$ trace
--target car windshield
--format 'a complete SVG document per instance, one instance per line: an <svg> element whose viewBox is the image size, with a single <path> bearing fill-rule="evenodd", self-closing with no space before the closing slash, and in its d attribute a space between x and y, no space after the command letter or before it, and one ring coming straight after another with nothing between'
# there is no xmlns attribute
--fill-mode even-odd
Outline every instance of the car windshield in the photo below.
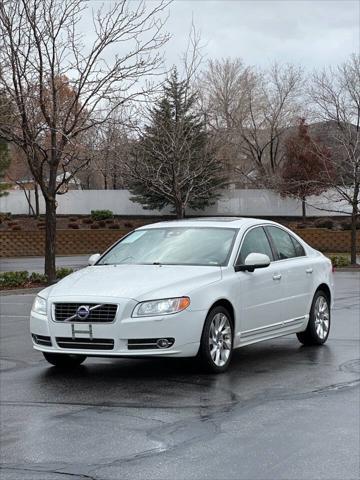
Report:
<svg viewBox="0 0 360 480"><path fill-rule="evenodd" d="M228 260L236 233L236 229L205 227L178 227L172 228L159 228L143 229L132 232L117 244L106 254L100 260L96 265L131 264L189 265L214 266L225 265Z"/></svg>

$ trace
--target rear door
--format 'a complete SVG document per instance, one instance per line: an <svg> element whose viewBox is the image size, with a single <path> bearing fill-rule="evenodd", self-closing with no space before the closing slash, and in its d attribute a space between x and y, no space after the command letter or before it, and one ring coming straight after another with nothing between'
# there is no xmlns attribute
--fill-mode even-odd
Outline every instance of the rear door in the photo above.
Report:
<svg viewBox="0 0 360 480"><path fill-rule="evenodd" d="M282 302L281 317L282 321L296 320L308 314L310 296L313 289L313 275L312 260L307 256L303 247L294 237L282 228L274 226L267 226L266 230L275 251L276 258L274 263L277 267L282 283L282 292L283 298Z"/></svg>

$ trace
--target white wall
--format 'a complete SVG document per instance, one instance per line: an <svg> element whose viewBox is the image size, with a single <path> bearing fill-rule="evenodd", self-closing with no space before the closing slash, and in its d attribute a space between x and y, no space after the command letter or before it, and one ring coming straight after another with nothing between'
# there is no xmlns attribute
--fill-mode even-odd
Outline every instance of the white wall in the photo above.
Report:
<svg viewBox="0 0 360 480"><path fill-rule="evenodd" d="M202 215L267 216L301 216L301 204L296 200L288 198L282 198L272 191L251 189L241 190L224 190L221 197L214 204L203 211L187 211L188 214ZM130 200L131 194L126 190L74 190L57 197L58 205L57 214L89 214L91 210L108 209L119 215L155 215L171 213L169 208L160 211L144 210L141 205ZM8 196L0 197L0 211L15 214L29 214L29 208L23 191L11 191ZM309 203L320 207L324 205L335 210L340 207L338 203L329 202L329 195L309 198ZM337 214L318 210L308 205L307 210L308 215L325 216ZM41 213L45 212L44 201L40 194L40 203ZM32 203L34 204L34 194L32 190Z"/></svg>

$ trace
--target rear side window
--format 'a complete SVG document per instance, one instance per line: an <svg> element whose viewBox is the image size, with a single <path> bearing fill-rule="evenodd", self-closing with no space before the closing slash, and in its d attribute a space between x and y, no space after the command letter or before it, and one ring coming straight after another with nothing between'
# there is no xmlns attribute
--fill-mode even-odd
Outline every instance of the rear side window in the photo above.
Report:
<svg viewBox="0 0 360 480"><path fill-rule="evenodd" d="M247 256L251 253L260 253L265 254L269 257L272 262L273 256L269 241L263 228L261 227L256 227L249 231L246 235L242 244L238 260L236 265L243 265Z"/></svg>
<svg viewBox="0 0 360 480"><path fill-rule="evenodd" d="M285 259L292 258L297 256L295 245L290 235L285 231L279 228L275 227L267 227L267 231L268 231L272 239L274 245L278 254L279 260Z"/></svg>
<svg viewBox="0 0 360 480"><path fill-rule="evenodd" d="M305 251L303 247L295 238L291 236L291 241L292 239L295 248L296 256L306 256Z"/></svg>

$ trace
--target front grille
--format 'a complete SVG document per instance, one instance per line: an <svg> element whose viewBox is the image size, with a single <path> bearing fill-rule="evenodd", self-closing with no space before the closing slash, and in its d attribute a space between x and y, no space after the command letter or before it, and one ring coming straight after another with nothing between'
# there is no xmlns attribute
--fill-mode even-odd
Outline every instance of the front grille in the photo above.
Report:
<svg viewBox="0 0 360 480"><path fill-rule="evenodd" d="M170 338L166 337L164 338L158 338L136 339L128 339L128 350L135 350L156 349L160 349L169 348L174 345L175 340L174 338ZM159 346L158 342L165 339L168 341L168 346L164 347Z"/></svg>
<svg viewBox="0 0 360 480"><path fill-rule="evenodd" d="M114 347L114 339L95 338L89 339L91 338L76 338L74 339L70 337L56 337L56 342L60 348L91 350L112 350Z"/></svg>
<svg viewBox="0 0 360 480"><path fill-rule="evenodd" d="M101 323L112 322L115 318L118 306L114 304L76 303L55 303L55 321L59 322L68 321L72 322ZM80 318L76 316L77 311L80 306L85 306L89 308L89 315L85 318Z"/></svg>
<svg viewBox="0 0 360 480"><path fill-rule="evenodd" d="M45 336L34 334L32 334L32 337L35 343L39 345L48 346L52 346L51 338L49 336Z"/></svg>

